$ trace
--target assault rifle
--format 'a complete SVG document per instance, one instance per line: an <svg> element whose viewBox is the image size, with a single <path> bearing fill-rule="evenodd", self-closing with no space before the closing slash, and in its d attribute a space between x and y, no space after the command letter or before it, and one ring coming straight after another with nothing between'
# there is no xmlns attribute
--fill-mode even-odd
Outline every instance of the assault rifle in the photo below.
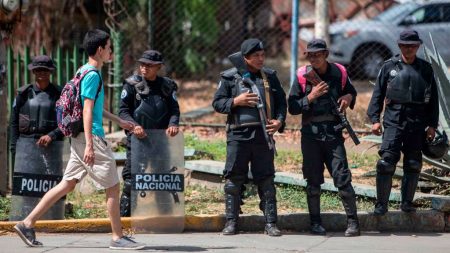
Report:
<svg viewBox="0 0 450 253"><path fill-rule="evenodd" d="M327 96L330 100L333 106L333 113L339 118L340 122L338 125L334 126L335 131L337 131L341 130L345 128L349 134L351 138L355 144L356 145L360 144L360 142L348 120L345 114L345 113L340 111L340 107L335 97L329 92L328 91ZM308 81L314 86L318 85L322 80L310 65L309 64L306 68L305 74L303 75L306 79Z"/></svg>
<svg viewBox="0 0 450 253"><path fill-rule="evenodd" d="M268 122L265 106L265 104L263 100L259 90L254 82L250 78L250 73L248 70L242 55L241 52L238 52L233 54L228 57L232 64L236 67L238 71L242 76L242 81L248 85L249 85L253 93L257 95L258 101L256 106L258 110L262 127L266 141L270 150L274 150L274 154L277 155L277 153L274 141L273 136L268 134L267 131L266 125Z"/></svg>

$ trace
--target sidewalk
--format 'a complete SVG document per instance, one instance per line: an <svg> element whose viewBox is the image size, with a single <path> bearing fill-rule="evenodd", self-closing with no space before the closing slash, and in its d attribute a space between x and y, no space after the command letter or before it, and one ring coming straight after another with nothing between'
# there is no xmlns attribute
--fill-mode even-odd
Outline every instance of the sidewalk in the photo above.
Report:
<svg viewBox="0 0 450 253"><path fill-rule="evenodd" d="M356 253L369 252L421 253L425 252L440 253L450 252L450 233L427 233L423 234L405 233L378 233L364 232L361 237L345 238L342 233L330 233L326 236L313 236L306 233L293 233L274 238L258 233L249 233L232 236L224 236L219 233L192 233L170 234L143 234L135 235L135 240L148 244L148 246L139 252L229 252L261 253L276 252L280 253L287 252L307 252ZM29 252L74 253L114 252L107 248L110 238L110 234L38 234L38 239L44 243L45 247L39 248L29 248L14 234L0 236L0 252L4 253ZM119 251L123 252L138 252L140 251Z"/></svg>

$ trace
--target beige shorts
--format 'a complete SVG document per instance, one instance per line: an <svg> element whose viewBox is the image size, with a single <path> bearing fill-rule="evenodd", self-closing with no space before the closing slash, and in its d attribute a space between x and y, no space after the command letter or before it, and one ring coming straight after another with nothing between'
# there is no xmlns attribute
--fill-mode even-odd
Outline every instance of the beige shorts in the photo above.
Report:
<svg viewBox="0 0 450 253"><path fill-rule="evenodd" d="M119 183L119 178L112 150L109 143L103 138L93 135L93 139L94 153L95 157L93 166L88 166L83 160L86 143L84 133L80 133L77 137L71 139L71 154L64 174L63 179L68 181L75 179L79 182L88 174L96 183L98 188L107 189Z"/></svg>

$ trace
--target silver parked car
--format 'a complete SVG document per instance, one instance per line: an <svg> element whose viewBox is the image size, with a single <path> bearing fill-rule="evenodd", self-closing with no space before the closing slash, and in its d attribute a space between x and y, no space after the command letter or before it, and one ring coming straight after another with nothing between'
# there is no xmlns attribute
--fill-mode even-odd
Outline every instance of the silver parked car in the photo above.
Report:
<svg viewBox="0 0 450 253"><path fill-rule="evenodd" d="M418 31L426 46L430 47L431 43L429 34L430 32L438 50L446 63L450 64L450 0L433 0L429 1L409 1L395 6L381 13L377 16L370 20L348 21L335 23L330 26L330 60L341 63L348 66L351 74L357 77L363 77L372 79L376 77L381 66L384 61L399 52L397 41L399 33L406 28L411 28Z"/></svg>

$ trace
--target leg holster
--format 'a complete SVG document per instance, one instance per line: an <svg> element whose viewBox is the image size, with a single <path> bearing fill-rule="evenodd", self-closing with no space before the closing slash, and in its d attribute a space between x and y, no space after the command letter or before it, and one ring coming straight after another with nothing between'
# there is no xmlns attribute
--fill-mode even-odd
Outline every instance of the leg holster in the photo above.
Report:
<svg viewBox="0 0 450 253"><path fill-rule="evenodd" d="M321 190L320 186L310 185L308 184L306 188L307 196L307 201L311 224L321 224L320 209L320 198Z"/></svg>
<svg viewBox="0 0 450 253"><path fill-rule="evenodd" d="M257 183L258 190L258 194L260 198L260 210L264 212L266 223L276 223L277 221L277 216L276 191L274 183L274 179L273 176L269 177L262 180Z"/></svg>
<svg viewBox="0 0 450 253"><path fill-rule="evenodd" d="M131 213L131 188L132 184L131 179L126 179L124 180L123 191L120 200L120 213L121 217L130 217Z"/></svg>

